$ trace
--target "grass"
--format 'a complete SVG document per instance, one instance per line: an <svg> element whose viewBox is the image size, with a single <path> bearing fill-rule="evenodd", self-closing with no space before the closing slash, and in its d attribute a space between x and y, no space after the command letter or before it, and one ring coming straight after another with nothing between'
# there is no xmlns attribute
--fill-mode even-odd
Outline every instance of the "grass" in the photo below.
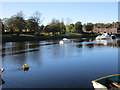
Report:
<svg viewBox="0 0 120 90"><path fill-rule="evenodd" d="M59 34L56 35L58 36L51 36L54 34L50 33L51 34L45 33L40 33L42 34L38 34L36 37L33 33L33 35L29 34L19 34L21 35L13 34L14 35L10 34L2 35L2 38L3 42L7 42L22 41L28 41L43 40L51 40L65 38L65 37L68 38L84 38L82 37L90 38L91 36L95 36L95 34L90 35L92 34L87 34L73 33Z"/></svg>
<svg viewBox="0 0 120 90"><path fill-rule="evenodd" d="M34 37L34 35L26 34L21 34L18 36L23 36L30 37Z"/></svg>
<svg viewBox="0 0 120 90"><path fill-rule="evenodd" d="M77 33L68 33L66 34L73 35L81 35L83 34Z"/></svg>

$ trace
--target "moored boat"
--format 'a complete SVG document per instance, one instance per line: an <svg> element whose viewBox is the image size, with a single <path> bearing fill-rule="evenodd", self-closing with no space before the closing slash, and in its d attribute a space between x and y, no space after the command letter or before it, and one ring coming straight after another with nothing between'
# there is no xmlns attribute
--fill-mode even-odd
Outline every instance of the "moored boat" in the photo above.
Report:
<svg viewBox="0 0 120 90"><path fill-rule="evenodd" d="M103 33L103 34L96 37L96 40L106 39L110 39L112 37L106 33Z"/></svg>
<svg viewBox="0 0 120 90"><path fill-rule="evenodd" d="M101 40L112 39L116 39L116 36L114 35L108 35L107 33L103 33L103 34L96 37L95 39L97 40Z"/></svg>
<svg viewBox="0 0 120 90"><path fill-rule="evenodd" d="M120 88L120 74L115 74L117 75L111 75L104 77L103 77L99 79L98 79L92 81L94 89L95 88L102 88L106 89L104 88L109 89L113 89Z"/></svg>
<svg viewBox="0 0 120 90"><path fill-rule="evenodd" d="M0 68L0 86L6 82L2 79L2 77L1 73L5 70L2 68ZM1 90L1 87L0 89Z"/></svg>
<svg viewBox="0 0 120 90"><path fill-rule="evenodd" d="M5 70L3 68L0 68L0 73L1 73Z"/></svg>
<svg viewBox="0 0 120 90"><path fill-rule="evenodd" d="M58 42L60 43L58 44L70 43L70 40L66 38L64 38Z"/></svg>
<svg viewBox="0 0 120 90"><path fill-rule="evenodd" d="M116 35L111 35L112 40L113 39L116 39L117 38Z"/></svg>

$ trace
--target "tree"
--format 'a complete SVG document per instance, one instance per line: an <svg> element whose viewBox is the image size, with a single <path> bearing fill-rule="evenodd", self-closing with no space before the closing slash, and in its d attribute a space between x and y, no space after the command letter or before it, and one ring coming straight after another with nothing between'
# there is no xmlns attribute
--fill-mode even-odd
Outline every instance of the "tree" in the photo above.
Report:
<svg viewBox="0 0 120 90"><path fill-rule="evenodd" d="M74 32L75 31L74 28L74 24L70 24L69 26L70 32Z"/></svg>
<svg viewBox="0 0 120 90"><path fill-rule="evenodd" d="M41 13L38 11L34 12L36 13L32 13L34 14L29 18L34 19L35 19L35 20L39 25L43 20L41 18Z"/></svg>
<svg viewBox="0 0 120 90"><path fill-rule="evenodd" d="M19 34L23 32L23 31L26 27L25 28L26 24L26 23L23 17L19 17L17 16L13 18L15 23L14 23L16 31L17 29L19 33Z"/></svg>
<svg viewBox="0 0 120 90"><path fill-rule="evenodd" d="M26 29L26 23L24 18L25 16L23 12L21 10L20 12L16 12L18 13L14 16L13 16L15 23L15 27L18 31L20 33L24 32L22 31Z"/></svg>
<svg viewBox="0 0 120 90"><path fill-rule="evenodd" d="M61 22L60 25L60 32L61 34L65 34L66 32L66 28L63 22Z"/></svg>
<svg viewBox="0 0 120 90"><path fill-rule="evenodd" d="M66 18L66 24L69 25L72 20L70 18Z"/></svg>
<svg viewBox="0 0 120 90"><path fill-rule="evenodd" d="M44 32L44 27L46 26L42 25L40 27L40 31L43 32Z"/></svg>
<svg viewBox="0 0 120 90"><path fill-rule="evenodd" d="M42 22L41 17L41 13L38 11L37 11L34 13L33 14L29 19L34 20L32 21L34 28L33 30L37 32L39 32L39 24Z"/></svg>
<svg viewBox="0 0 120 90"><path fill-rule="evenodd" d="M66 31L69 32L74 32L74 24L69 24L71 25L66 25Z"/></svg>
<svg viewBox="0 0 120 90"><path fill-rule="evenodd" d="M0 17L0 32L4 32L4 25Z"/></svg>
<svg viewBox="0 0 120 90"><path fill-rule="evenodd" d="M63 34L63 32L64 34L66 29L64 23L59 21L59 20L54 18L53 20L52 18L52 22L44 28L45 32L49 33L52 32L53 34L57 34L59 32Z"/></svg>
<svg viewBox="0 0 120 90"><path fill-rule="evenodd" d="M22 33L23 29L25 29L26 24L24 19L23 14L22 12L18 12L18 13L10 18L5 20L5 22L7 29L9 29L10 32L15 32L16 31L20 33Z"/></svg>
<svg viewBox="0 0 120 90"><path fill-rule="evenodd" d="M14 18L12 16L11 18L7 19L9 18L4 19L4 25L6 30L12 33L16 32L15 31L15 25Z"/></svg>
<svg viewBox="0 0 120 90"><path fill-rule="evenodd" d="M20 17L25 18L25 16L23 12L24 11L21 11L17 12L18 13L14 16L16 17Z"/></svg>
<svg viewBox="0 0 120 90"><path fill-rule="evenodd" d="M49 25L48 25L44 27L44 31L49 34L51 31L49 28Z"/></svg>
<svg viewBox="0 0 120 90"><path fill-rule="evenodd" d="M69 25L67 23L66 28L66 32L71 32L69 28Z"/></svg>
<svg viewBox="0 0 120 90"><path fill-rule="evenodd" d="M59 23L53 23L49 24L49 27L48 27L51 33L52 32L53 34L57 34L56 33L61 31L60 28L60 27Z"/></svg>
<svg viewBox="0 0 120 90"><path fill-rule="evenodd" d="M39 26L37 22L34 18L32 18L27 20L26 19L27 27L28 31L37 31L39 28Z"/></svg>
<svg viewBox="0 0 120 90"><path fill-rule="evenodd" d="M92 23L88 23L84 25L85 30L90 32L91 31L93 30L93 24Z"/></svg>
<svg viewBox="0 0 120 90"><path fill-rule="evenodd" d="M81 22L76 22L74 26L74 28L75 32L79 33L83 33L82 29L82 25Z"/></svg>

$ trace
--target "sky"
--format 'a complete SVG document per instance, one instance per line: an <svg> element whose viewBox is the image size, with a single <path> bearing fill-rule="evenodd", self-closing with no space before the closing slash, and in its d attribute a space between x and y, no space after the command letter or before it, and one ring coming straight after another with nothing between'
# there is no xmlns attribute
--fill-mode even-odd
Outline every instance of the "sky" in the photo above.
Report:
<svg viewBox="0 0 120 90"><path fill-rule="evenodd" d="M41 13L41 17L43 20L41 24L42 24L46 25L50 23L53 18L55 18L61 20L59 21L64 20L65 24L67 22L67 18L71 19L70 20L70 23L74 23L78 21L82 22L83 24L88 22L97 23L106 23L117 22L118 20L118 2L2 2L0 6L1 11L0 18L9 18L17 13L17 12L22 11L25 15L25 17L26 19L30 17L35 11L39 11Z"/></svg>

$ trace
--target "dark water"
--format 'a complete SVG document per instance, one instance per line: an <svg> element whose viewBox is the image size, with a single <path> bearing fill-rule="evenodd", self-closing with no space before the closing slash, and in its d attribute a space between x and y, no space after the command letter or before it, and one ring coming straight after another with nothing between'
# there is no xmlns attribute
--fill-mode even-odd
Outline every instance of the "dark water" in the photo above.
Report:
<svg viewBox="0 0 120 90"><path fill-rule="evenodd" d="M24 42L15 42L3 43L2 51L2 65L5 70L2 75L2 77L5 82L3 85L3 88L92 88L92 84L91 81L101 77L106 76L112 74L117 74L118 72L118 50L120 46L120 40L105 40L101 41L89 40L84 39L84 40L73 39L72 38L71 43L65 44L59 44L59 41L44 41ZM20 69L21 68L23 64L28 64L31 68L26 72Z"/></svg>

